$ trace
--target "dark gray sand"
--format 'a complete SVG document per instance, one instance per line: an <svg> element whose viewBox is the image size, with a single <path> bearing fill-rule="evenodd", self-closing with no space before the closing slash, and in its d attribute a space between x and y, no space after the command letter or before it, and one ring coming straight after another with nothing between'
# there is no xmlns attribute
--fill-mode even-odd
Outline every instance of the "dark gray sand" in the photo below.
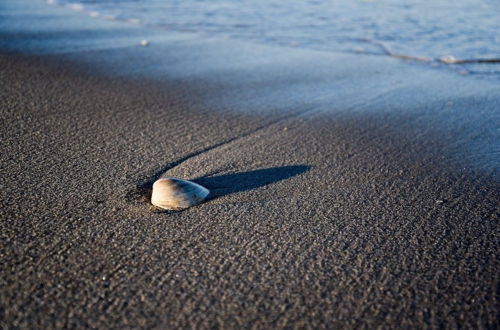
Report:
<svg viewBox="0 0 500 330"><path fill-rule="evenodd" d="M324 97L345 92L338 87L346 81L367 81L354 73L342 82L328 92L313 72L276 61L251 75L239 66L220 74L216 66L199 65L189 68L179 59L190 46L181 46L164 55L165 78L115 73L111 64L123 50L95 50L85 53L44 56L0 54L0 158L1 162L0 229L1 240L0 295L1 325L6 328L88 327L93 328L359 328L443 327L498 328L499 240L499 192L498 157L491 151L498 133L490 130L496 123L500 93L480 87L470 90L463 78L395 63L386 66L408 66L398 77L422 70L423 82L407 83L407 87L347 106ZM148 204L147 194L153 180L163 173L193 180L211 189L210 201L182 212L159 211ZM362 97L381 84L375 83L348 88ZM455 85L444 92L425 88L441 86L449 77ZM134 48L127 51L134 66L141 61ZM265 75L268 68L287 68L286 73ZM344 76L340 61L333 61L332 71ZM197 79L175 74L184 69ZM99 65L112 69L105 75ZM386 71L387 81L395 78Z"/></svg>

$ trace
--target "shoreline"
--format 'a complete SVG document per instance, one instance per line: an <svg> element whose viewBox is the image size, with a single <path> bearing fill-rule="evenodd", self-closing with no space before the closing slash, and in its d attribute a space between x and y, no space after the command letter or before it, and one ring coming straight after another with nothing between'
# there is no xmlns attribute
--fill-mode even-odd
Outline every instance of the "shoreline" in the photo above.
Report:
<svg viewBox="0 0 500 330"><path fill-rule="evenodd" d="M11 35L13 48L23 44L28 54L0 54L2 100L1 158L2 170L0 204L3 266L0 296L1 324L7 327L108 327L231 328L332 327L414 327L437 326L494 327L497 323L495 297L498 265L498 173L495 123L500 95L492 85L385 59L370 59L352 63L349 55L334 56L246 44L199 39L183 34L145 38L143 29L121 32L118 45L131 45L131 40L154 39L148 47L110 45L111 35L99 34L112 26L118 31L120 23L103 22L92 25L61 9L31 10L10 5L9 13L18 19L17 26L0 25L0 35ZM162 212L144 201L142 188L160 173L195 180L213 191L207 202L182 212ZM54 29L66 14L74 18L72 28ZM34 34L20 31L29 20ZM46 46L35 43L43 35Z"/></svg>
<svg viewBox="0 0 500 330"><path fill-rule="evenodd" d="M440 136L446 157L456 170L484 171L499 178L500 151L497 142L500 136L494 124L500 120L496 107L499 101L498 84L389 58L369 57L266 46L245 42L215 38L204 38L188 33L157 31L119 22L94 19L68 9L49 6L40 1L35 10L18 9L25 0L18 0L19 4L4 4L6 12L13 11L20 19L6 19L0 29L3 41L0 45L4 53L38 56L56 62L61 61L68 64L67 70L87 75L139 81L147 81L160 86L178 83L189 86L200 102L201 111L257 115L271 119L303 112L305 117L323 116L345 118L376 114L394 121L413 121L423 129L418 134L425 140ZM27 30L22 18L33 21ZM147 47L140 46L141 39L150 41ZM60 28L60 32L54 33L55 26Z"/></svg>

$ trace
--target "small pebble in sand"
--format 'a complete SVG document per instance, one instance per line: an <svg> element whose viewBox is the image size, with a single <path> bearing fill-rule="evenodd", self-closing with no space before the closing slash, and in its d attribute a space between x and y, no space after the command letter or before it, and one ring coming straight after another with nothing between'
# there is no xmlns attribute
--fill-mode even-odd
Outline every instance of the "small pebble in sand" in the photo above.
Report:
<svg viewBox="0 0 500 330"><path fill-rule="evenodd" d="M149 42L146 40L141 40L140 43L141 46L145 47L149 45Z"/></svg>
<svg viewBox="0 0 500 330"><path fill-rule="evenodd" d="M436 200L436 204L442 204L446 201L443 200Z"/></svg>
<svg viewBox="0 0 500 330"><path fill-rule="evenodd" d="M209 190L202 186L193 182L171 177L164 177L156 181L153 185L151 200L151 203L155 206L169 210L182 210L201 203L209 194Z"/></svg>

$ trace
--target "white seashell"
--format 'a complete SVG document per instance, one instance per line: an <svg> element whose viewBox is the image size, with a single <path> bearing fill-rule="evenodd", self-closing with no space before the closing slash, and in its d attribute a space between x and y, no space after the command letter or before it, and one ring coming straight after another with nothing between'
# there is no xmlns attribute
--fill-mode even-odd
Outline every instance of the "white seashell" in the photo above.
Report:
<svg viewBox="0 0 500 330"><path fill-rule="evenodd" d="M156 181L153 185L151 200L152 204L158 207L169 210L182 210L201 203L209 194L209 190L204 187L193 182L171 177L163 177Z"/></svg>
<svg viewBox="0 0 500 330"><path fill-rule="evenodd" d="M440 62L447 64L452 64L457 63L457 59L455 57L451 56L445 56L440 58Z"/></svg>

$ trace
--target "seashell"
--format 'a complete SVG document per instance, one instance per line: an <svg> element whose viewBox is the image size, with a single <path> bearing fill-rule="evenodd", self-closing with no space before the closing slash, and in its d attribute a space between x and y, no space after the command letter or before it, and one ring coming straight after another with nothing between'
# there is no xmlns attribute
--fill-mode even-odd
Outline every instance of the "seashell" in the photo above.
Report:
<svg viewBox="0 0 500 330"><path fill-rule="evenodd" d="M440 62L447 64L453 64L458 62L458 61L455 57L450 55L451 56L446 56L439 58Z"/></svg>
<svg viewBox="0 0 500 330"><path fill-rule="evenodd" d="M202 186L191 181L170 177L163 177L154 182L151 199L152 204L158 207L169 210L182 210L201 203L209 194L209 190Z"/></svg>

